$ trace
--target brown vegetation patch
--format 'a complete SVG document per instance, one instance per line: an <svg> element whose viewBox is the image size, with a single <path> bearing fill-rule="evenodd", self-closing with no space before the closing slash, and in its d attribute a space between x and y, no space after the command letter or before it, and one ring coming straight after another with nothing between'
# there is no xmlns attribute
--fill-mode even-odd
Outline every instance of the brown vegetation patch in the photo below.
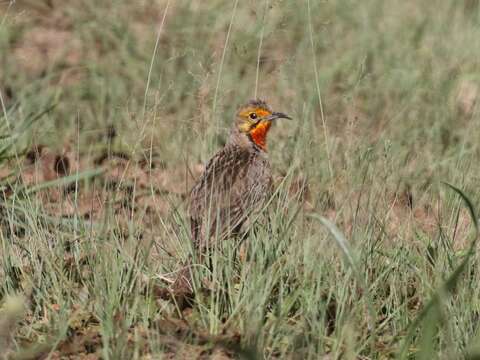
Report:
<svg viewBox="0 0 480 360"><path fill-rule="evenodd" d="M18 60L18 65L28 73L35 76L42 74L49 67L57 65L61 65L65 67L72 67L80 64L82 56L82 47L81 43L71 32L48 27L38 26L25 33L20 43L16 45L13 54Z"/></svg>
<svg viewBox="0 0 480 360"><path fill-rule="evenodd" d="M22 162L22 166L19 172L21 181L25 186L31 188L36 186L41 187L35 193L42 202L47 213L58 216L73 216L74 214L91 219L101 217L106 209L110 207L117 211L125 210L132 211L142 210L147 213L165 216L175 206L179 206L185 197L194 181L193 177L198 177L203 167L194 166L190 169L187 165L172 167L146 165L145 161L132 159L128 154L122 153L105 154L92 161L84 159L78 162L77 155L67 148L61 151L55 151L44 145L37 145L27 152ZM92 179L93 183L87 187L75 181L75 175L95 168L104 170L101 174ZM1 169L5 176L11 173L12 168L7 167ZM69 180L62 180L70 175Z"/></svg>
<svg viewBox="0 0 480 360"><path fill-rule="evenodd" d="M480 89L476 83L472 81L464 80L459 83L457 90L456 101L456 105L461 114L468 117L473 114L478 100Z"/></svg>

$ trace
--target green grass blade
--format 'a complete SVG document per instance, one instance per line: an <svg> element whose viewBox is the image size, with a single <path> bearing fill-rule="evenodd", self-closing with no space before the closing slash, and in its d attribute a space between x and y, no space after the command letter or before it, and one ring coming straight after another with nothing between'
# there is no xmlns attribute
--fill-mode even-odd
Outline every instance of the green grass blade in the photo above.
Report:
<svg viewBox="0 0 480 360"><path fill-rule="evenodd" d="M441 325L441 316L431 316L432 312L440 314L441 307L444 297L450 294L455 288L470 259L474 254L478 236L478 222L473 204L467 195L460 189L448 183L444 183L462 198L469 213L475 229L475 235L470 244L468 252L460 264L439 289L438 289L413 322L408 328L406 337L404 339L398 358L403 359L408 358L408 349L412 341L417 330L423 325L430 329ZM431 339L423 339L423 342L428 341L432 343L437 333L435 330L430 332ZM436 324L423 324L428 319ZM423 354L423 357L433 356L433 354Z"/></svg>
<svg viewBox="0 0 480 360"><path fill-rule="evenodd" d="M61 187L73 182L79 181L94 177L100 175L104 172L104 169L91 169L93 170L88 170L72 175L63 177L53 180L45 182L32 186L23 186L16 190L19 191L25 191L26 194L30 195L39 191L58 186Z"/></svg>

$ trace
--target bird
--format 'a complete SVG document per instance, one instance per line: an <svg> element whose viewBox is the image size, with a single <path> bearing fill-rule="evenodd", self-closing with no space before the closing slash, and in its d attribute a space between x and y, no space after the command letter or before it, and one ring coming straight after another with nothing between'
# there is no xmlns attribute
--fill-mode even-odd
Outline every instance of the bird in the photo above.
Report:
<svg viewBox="0 0 480 360"><path fill-rule="evenodd" d="M204 251L217 241L239 234L245 222L250 219L261 210L272 194L272 179L271 168L267 153L267 135L274 120L282 118L292 119L284 113L272 111L265 101L256 99L248 102L237 111L228 141L207 163L204 171L190 192L189 203L189 211L191 230L191 235L194 249L198 251Z"/></svg>
<svg viewBox="0 0 480 360"><path fill-rule="evenodd" d="M241 106L236 113L228 139L224 146L215 153L206 164L204 171L192 188L189 197L188 212L190 219L191 236L194 252L202 259L211 248L219 242L239 235L245 231L245 224L253 222L258 213L267 203L273 192L272 173L267 151L267 136L275 119L292 119L287 115L281 112L273 111L265 101L258 99L254 99ZM188 270L181 272L176 281L178 288L189 286L191 275Z"/></svg>

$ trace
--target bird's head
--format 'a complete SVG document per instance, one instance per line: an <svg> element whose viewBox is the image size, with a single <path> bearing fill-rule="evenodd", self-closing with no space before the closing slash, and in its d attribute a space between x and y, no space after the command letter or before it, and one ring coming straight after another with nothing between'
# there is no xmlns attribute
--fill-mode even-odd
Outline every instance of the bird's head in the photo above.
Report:
<svg viewBox="0 0 480 360"><path fill-rule="evenodd" d="M272 111L270 107L262 100L251 100L239 109L236 115L236 121L235 126L240 133L247 135L248 139L261 149L265 151L266 149L266 137L273 121L281 118L292 119L284 113Z"/></svg>

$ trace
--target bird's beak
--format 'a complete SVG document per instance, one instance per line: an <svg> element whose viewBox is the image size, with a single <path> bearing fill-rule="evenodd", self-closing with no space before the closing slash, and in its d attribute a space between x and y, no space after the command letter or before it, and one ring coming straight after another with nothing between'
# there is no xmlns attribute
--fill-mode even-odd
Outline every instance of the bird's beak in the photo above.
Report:
<svg viewBox="0 0 480 360"><path fill-rule="evenodd" d="M274 112L272 113L264 119L269 120L271 121L277 119L283 118L284 119L289 119L291 120L292 118L285 114L280 112Z"/></svg>

